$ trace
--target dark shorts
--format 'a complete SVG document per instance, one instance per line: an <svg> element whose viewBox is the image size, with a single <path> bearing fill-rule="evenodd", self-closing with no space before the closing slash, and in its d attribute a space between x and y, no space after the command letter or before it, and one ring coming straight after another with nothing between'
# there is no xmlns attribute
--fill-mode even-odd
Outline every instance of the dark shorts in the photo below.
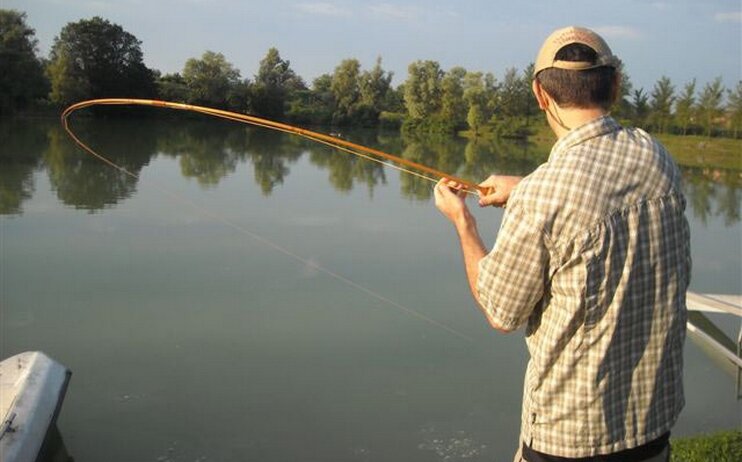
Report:
<svg viewBox="0 0 742 462"><path fill-rule="evenodd" d="M580 458L568 458L543 454L528 447L524 442L521 450L522 458L528 462L638 462L647 461L660 455L665 451L669 456L669 439L670 433L668 432L657 439L637 447L610 454Z"/></svg>

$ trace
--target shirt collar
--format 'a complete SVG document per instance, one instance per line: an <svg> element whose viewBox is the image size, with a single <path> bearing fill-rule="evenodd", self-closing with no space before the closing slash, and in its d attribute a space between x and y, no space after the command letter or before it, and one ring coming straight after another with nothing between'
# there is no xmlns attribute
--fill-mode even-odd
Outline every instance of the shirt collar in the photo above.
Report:
<svg viewBox="0 0 742 462"><path fill-rule="evenodd" d="M622 128L610 115L604 115L593 120L579 127L573 129L555 143L549 156L549 160L554 160L564 152L574 146L582 143L590 139L610 133Z"/></svg>

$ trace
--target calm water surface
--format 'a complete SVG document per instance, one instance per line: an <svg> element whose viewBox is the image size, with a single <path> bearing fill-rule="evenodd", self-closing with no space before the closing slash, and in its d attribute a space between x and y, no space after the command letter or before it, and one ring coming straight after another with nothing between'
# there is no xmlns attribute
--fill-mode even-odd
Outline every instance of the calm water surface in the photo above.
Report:
<svg viewBox="0 0 742 462"><path fill-rule="evenodd" d="M434 208L430 183L292 137L257 129L174 116L133 121L76 119L77 131L90 145L139 177L133 179L83 153L71 144L54 120L0 120L0 356L41 349L70 367L74 373L58 425L69 452L77 461L510 461L518 436L522 382L527 358L522 331L506 336L490 330L468 295L454 232ZM692 291L742 294L742 233L739 222L742 193L739 171L684 170L692 231L694 264ZM370 131L342 134L346 138L478 180L491 172L527 174L547 155L529 147L506 143L478 144L457 140L428 143ZM686 345L687 405L675 432L679 435L739 426L742 408L735 397L735 382L690 341ZM487 246L493 245L503 212L497 209L476 209L477 218ZM720 318L723 329L736 336L739 321Z"/></svg>

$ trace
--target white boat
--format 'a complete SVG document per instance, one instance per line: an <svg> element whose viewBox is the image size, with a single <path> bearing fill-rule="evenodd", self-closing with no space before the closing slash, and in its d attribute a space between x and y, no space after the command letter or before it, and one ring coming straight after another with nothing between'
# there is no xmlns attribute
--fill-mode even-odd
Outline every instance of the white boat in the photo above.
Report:
<svg viewBox="0 0 742 462"><path fill-rule="evenodd" d="M2 416L2 427L0 427L0 461L5 462L35 462L47 435L54 426L63 401L71 374L70 370L41 352L23 352L0 362L0 416Z"/></svg>

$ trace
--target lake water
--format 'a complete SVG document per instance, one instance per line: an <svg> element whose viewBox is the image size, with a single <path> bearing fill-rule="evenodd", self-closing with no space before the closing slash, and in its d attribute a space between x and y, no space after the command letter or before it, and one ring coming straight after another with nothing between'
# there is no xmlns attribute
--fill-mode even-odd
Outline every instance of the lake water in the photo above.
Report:
<svg viewBox="0 0 742 462"><path fill-rule="evenodd" d="M0 356L41 349L74 371L58 424L66 448L75 461L510 461L517 442L523 377L527 359L522 330L506 336L491 330L469 296L454 230L434 208L430 183L297 138L260 129L175 115L169 118L73 120L76 132L96 150L138 176L134 179L82 152L69 141L56 120L0 120ZM694 260L692 291L742 294L741 173L685 169ZM482 179L490 172L523 174L532 170L547 154L515 143L476 144L457 139L426 144L391 133L361 131L341 134L346 138L474 179ZM740 426L741 405L736 399L735 379L716 366L695 344L686 342L686 407L674 433L682 435ZM487 247L493 245L502 216L501 209L480 209L471 201ZM736 337L739 320L716 317L725 331Z"/></svg>

